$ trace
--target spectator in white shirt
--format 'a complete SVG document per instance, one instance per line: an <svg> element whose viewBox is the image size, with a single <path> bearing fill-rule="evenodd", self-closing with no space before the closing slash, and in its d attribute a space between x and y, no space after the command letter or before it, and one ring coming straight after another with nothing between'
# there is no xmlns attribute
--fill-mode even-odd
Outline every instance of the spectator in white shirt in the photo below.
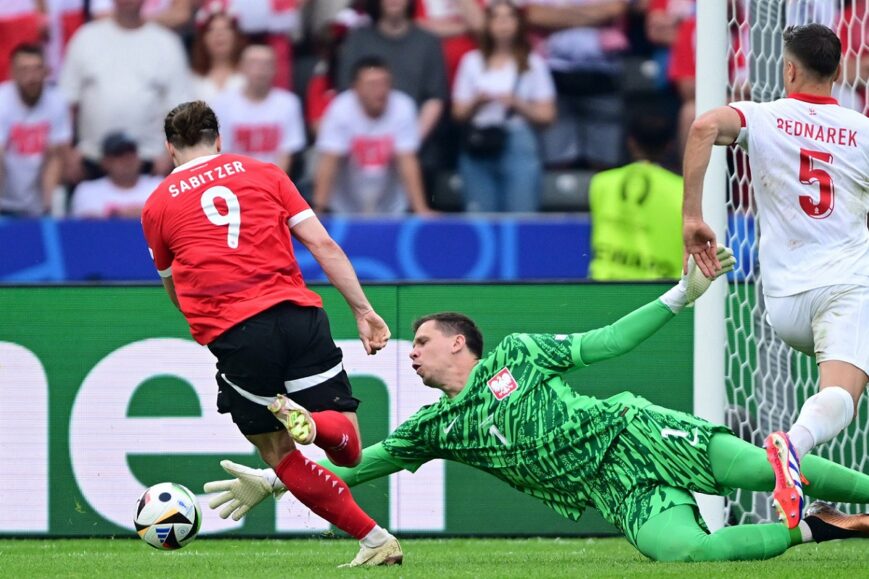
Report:
<svg viewBox="0 0 869 579"><path fill-rule="evenodd" d="M70 143L72 132L68 106L58 91L44 83L48 73L41 47L37 45L20 45L13 51L11 67L13 80L0 84L0 213L15 216L39 216L49 211L54 190L59 186L62 172L63 151Z"/></svg>
<svg viewBox="0 0 869 579"><path fill-rule="evenodd" d="M265 162L273 163L287 173L291 171L293 155L305 147L304 123L299 98L287 90L273 87L276 64L274 51L267 45L251 45L244 49L241 57L240 70L245 79L245 86L242 90L227 92L215 101L214 109L220 122L223 151L251 156Z"/></svg>
<svg viewBox="0 0 869 579"><path fill-rule="evenodd" d="M136 142L129 136L120 131L107 136L102 145L102 164L106 177L80 183L74 192L71 211L72 217L97 219L118 218L140 218L144 204L152 192L162 181L161 177L142 175L140 171L141 160L138 154Z"/></svg>
<svg viewBox="0 0 869 579"><path fill-rule="evenodd" d="M154 174L165 175L171 170L172 164L165 150L162 136L162 121L166 113L178 103L187 100L190 78L185 51L178 36L159 24L145 21L141 14L143 0L116 0L113 17L93 21L80 28L70 42L60 78L60 85L69 102L76 108L79 143L76 148L81 157L73 159L71 165L81 169L80 174L70 176L95 178L103 175L99 165L101 143L108 134L123 128L138 142L140 155Z"/></svg>
<svg viewBox="0 0 869 579"><path fill-rule="evenodd" d="M315 211L354 214L402 215L409 209L418 214L431 213L424 194L419 163L417 157L420 140L416 109L413 100L406 94L393 90L391 74L385 61L376 55L358 59L352 74L352 88L338 95L329 106L322 122L316 146L318 155L313 202Z"/></svg>
<svg viewBox="0 0 869 579"><path fill-rule="evenodd" d="M459 160L467 211L484 212L532 212L538 209L542 172L535 128L552 122L555 117L555 91L552 79L543 59L532 53L524 19L517 6L508 0L494 0L485 10L485 23L479 49L467 53L461 61L453 92L453 117L467 128ZM497 137L495 145L473 147L473 135L481 136L485 134Z"/></svg>

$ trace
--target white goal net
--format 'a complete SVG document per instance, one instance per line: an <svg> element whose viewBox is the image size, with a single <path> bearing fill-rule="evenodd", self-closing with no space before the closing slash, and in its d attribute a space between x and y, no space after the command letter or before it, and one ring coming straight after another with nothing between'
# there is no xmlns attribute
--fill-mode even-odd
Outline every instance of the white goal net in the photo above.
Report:
<svg viewBox="0 0 869 579"><path fill-rule="evenodd" d="M796 418L804 400L817 391L817 370L813 359L793 351L778 338L766 321L757 258L757 235L761 234L754 219L755 206L747 160L742 150L730 148L727 153L727 233L729 242L740 261L739 271L730 287L726 305L727 337L725 370L728 424L740 437L759 445L770 431L788 428ZM727 0L729 24L728 61L728 99L766 101L783 97L781 33L787 25L815 22L829 26L838 33L843 42L843 76L834 93L842 105L867 113L866 84L869 77L869 0ZM867 403L864 395L854 422L844 435L812 451L847 466L869 473ZM770 495L740 491L726 503L726 519L730 524L771 520L775 517ZM847 512L864 512L867 505L839 505Z"/></svg>

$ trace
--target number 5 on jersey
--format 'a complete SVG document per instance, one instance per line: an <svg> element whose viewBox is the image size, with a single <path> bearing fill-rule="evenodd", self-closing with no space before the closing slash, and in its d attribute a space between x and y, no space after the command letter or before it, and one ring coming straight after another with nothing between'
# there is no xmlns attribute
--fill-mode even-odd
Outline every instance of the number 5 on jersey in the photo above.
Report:
<svg viewBox="0 0 869 579"><path fill-rule="evenodd" d="M228 188L224 186L215 186L204 191L201 197L201 206L210 222L218 226L228 226L227 235L227 246L233 249L238 249L241 221L240 204L237 196ZM224 201L228 211L223 215L215 202L216 198Z"/></svg>
<svg viewBox="0 0 869 579"><path fill-rule="evenodd" d="M800 195L799 200L802 210L810 217L817 219L824 219L832 213L835 200L835 194L832 177L828 172L814 166L814 159L829 164L833 163L833 156L829 153L800 148L800 161L799 178L801 183L808 185L818 183L820 192L817 204L810 195Z"/></svg>

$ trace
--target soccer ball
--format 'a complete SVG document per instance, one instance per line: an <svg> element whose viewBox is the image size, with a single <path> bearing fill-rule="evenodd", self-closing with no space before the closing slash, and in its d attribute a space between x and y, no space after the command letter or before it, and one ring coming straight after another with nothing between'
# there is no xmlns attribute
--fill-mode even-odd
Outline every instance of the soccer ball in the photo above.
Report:
<svg viewBox="0 0 869 579"><path fill-rule="evenodd" d="M201 512L195 496L190 490L179 484L164 481L147 489L138 500L134 521L135 528L139 536L148 544L157 549L175 550L190 544L195 538L201 526Z"/></svg>

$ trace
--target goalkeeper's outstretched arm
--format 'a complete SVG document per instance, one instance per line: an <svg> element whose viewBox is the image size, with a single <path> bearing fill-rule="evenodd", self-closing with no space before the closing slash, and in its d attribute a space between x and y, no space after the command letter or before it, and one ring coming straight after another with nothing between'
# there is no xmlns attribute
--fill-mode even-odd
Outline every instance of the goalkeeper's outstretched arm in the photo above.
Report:
<svg viewBox="0 0 869 579"><path fill-rule="evenodd" d="M207 482L204 486L205 493L219 493L209 501L209 507L219 511L219 516L225 519L229 517L237 521L244 517L248 511L268 497L274 495L277 499L286 491L285 486L277 477L272 469L255 469L226 460L222 460L221 465L227 473L236 478L227 480ZM351 468L337 466L326 460L319 463L337 475L351 487L375 479L389 475L405 468L415 470L419 464L405 464L393 457L386 451L381 442L363 449L360 464Z"/></svg>
<svg viewBox="0 0 869 579"><path fill-rule="evenodd" d="M676 286L654 301L628 314L612 324L582 334L580 344L580 356L586 365L615 357L627 353L654 334L685 307L691 304L707 290L713 281L704 276L696 266L693 259L689 259L688 272L684 274ZM717 251L717 256L722 268L716 273L717 277L732 270L735 264L735 259L729 248L719 244Z"/></svg>

